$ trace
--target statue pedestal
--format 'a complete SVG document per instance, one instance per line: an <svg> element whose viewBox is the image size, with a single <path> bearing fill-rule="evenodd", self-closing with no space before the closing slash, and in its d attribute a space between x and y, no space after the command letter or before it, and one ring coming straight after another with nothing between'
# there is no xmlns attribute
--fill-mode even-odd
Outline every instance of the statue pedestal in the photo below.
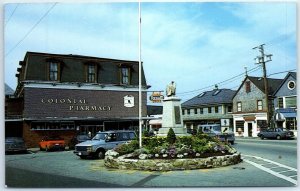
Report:
<svg viewBox="0 0 300 191"><path fill-rule="evenodd" d="M171 97L166 97L163 101L163 109L162 124L162 128L159 129L158 136L166 136L170 128L173 128L175 134L180 136L187 135L186 129L183 128L182 110L181 107L180 98L173 96Z"/></svg>

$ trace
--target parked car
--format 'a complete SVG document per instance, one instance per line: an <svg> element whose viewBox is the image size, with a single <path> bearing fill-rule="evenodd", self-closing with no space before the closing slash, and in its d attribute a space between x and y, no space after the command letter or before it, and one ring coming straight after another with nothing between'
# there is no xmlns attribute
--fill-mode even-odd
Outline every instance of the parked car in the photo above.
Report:
<svg viewBox="0 0 300 191"><path fill-rule="evenodd" d="M268 138L275 139L275 138L279 140L280 139L289 139L294 137L294 133L293 132L286 129L280 128L269 128L267 129L263 129L258 133L258 137L262 138L260 139Z"/></svg>
<svg viewBox="0 0 300 191"><path fill-rule="evenodd" d="M88 140L90 140L92 139L88 136L90 135L84 134L80 135L78 135L73 137L70 142L69 145L69 149L75 149L75 145L79 143L84 142Z"/></svg>
<svg viewBox="0 0 300 191"><path fill-rule="evenodd" d="M50 151L51 150L64 150L65 148L65 142L63 138L57 137L44 137L44 139L40 142L39 143L40 150Z"/></svg>
<svg viewBox="0 0 300 191"><path fill-rule="evenodd" d="M25 153L27 152L27 148L23 139L24 138L18 137L6 137L5 140L5 153L14 153L18 152L21 153Z"/></svg>
<svg viewBox="0 0 300 191"><path fill-rule="evenodd" d="M222 130L221 126L218 124L208 124L206 125L198 125L197 129L198 133L199 131L208 135L212 137L215 137L219 139L220 141L225 142L227 141L228 142L232 144L234 144L235 140L235 136L233 132L232 132L227 129Z"/></svg>
<svg viewBox="0 0 300 191"><path fill-rule="evenodd" d="M92 140L83 142L76 145L75 146L74 154L78 155L80 158L84 159L90 156L90 157L102 159L105 157L105 152L108 150L115 148L117 145L122 144L128 142L132 140L136 137L136 135L134 131L107 131L105 132L98 132L94 138Z"/></svg>

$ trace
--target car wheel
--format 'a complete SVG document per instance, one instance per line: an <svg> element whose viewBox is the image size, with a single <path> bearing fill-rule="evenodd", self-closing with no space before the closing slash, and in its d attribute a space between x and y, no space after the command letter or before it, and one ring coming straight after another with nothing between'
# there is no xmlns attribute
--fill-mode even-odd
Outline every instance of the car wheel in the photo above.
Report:
<svg viewBox="0 0 300 191"><path fill-rule="evenodd" d="M80 156L81 159L87 159L87 156Z"/></svg>
<svg viewBox="0 0 300 191"><path fill-rule="evenodd" d="M49 151L48 146L45 147L45 148L46 153L47 152Z"/></svg>
<svg viewBox="0 0 300 191"><path fill-rule="evenodd" d="M98 150L96 153L96 158L100 159L104 159L105 157L105 151L103 150Z"/></svg>
<svg viewBox="0 0 300 191"><path fill-rule="evenodd" d="M261 134L260 137L263 141L264 137L263 134L262 136Z"/></svg>
<svg viewBox="0 0 300 191"><path fill-rule="evenodd" d="M280 140L281 138L280 134L279 136L278 134L276 137L277 140Z"/></svg>

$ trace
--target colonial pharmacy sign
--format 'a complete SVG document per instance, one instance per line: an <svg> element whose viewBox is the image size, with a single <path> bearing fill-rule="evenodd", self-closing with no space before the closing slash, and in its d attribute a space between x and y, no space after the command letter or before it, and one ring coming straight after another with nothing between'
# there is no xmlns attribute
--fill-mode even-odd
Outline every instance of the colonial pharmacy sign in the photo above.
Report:
<svg viewBox="0 0 300 191"><path fill-rule="evenodd" d="M47 99L42 98L41 101L44 104L59 104L66 105L70 111L110 111L112 107L113 106L109 106L89 105L86 99L81 99L63 98L59 99L55 98L51 98Z"/></svg>
<svg viewBox="0 0 300 191"><path fill-rule="evenodd" d="M24 118L34 118L32 119L41 118L95 118L100 119L104 118L107 119L135 117L138 115L138 107L135 107L135 98L138 97L138 92L114 91L105 91L83 90L59 89L50 89L26 88L24 96ZM146 115L146 110L143 106L143 114Z"/></svg>

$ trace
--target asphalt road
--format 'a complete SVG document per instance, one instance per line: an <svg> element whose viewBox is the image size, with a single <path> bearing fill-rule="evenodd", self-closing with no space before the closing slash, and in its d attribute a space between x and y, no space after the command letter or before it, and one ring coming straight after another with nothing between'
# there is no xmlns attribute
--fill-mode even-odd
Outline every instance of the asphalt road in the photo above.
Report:
<svg viewBox="0 0 300 191"><path fill-rule="evenodd" d="M237 139L235 146L245 157L244 162L233 166L211 169L162 172L107 169L104 165L104 160L82 160L70 151L58 152L38 152L34 154L8 155L5 156L6 166L6 185L10 188L80 188L112 188L125 187L129 188L144 187L158 188L175 187L243 187L247 186L254 187L294 187L297 177L293 173L298 173L293 171L297 163L297 155L296 140L289 141L279 140ZM272 160L265 166L261 166L260 161L256 160L252 156L260 157L264 160ZM287 171L286 174L278 176L278 172ZM282 166L274 167L275 163ZM292 169L284 169L288 167Z"/></svg>

